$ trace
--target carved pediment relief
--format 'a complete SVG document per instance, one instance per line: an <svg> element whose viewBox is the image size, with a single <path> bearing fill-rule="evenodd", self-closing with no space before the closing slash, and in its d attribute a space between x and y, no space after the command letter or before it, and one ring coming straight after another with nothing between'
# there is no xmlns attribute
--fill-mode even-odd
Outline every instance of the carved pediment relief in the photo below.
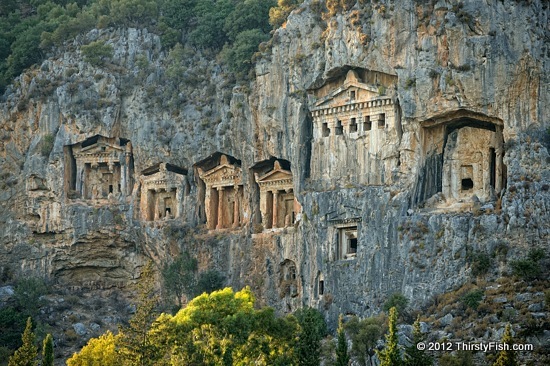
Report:
<svg viewBox="0 0 550 366"><path fill-rule="evenodd" d="M361 214L361 210L359 208L348 206L342 206L341 209L329 212L325 216L327 221L333 224L346 224L350 223L359 222L362 220Z"/></svg>
<svg viewBox="0 0 550 366"><path fill-rule="evenodd" d="M343 83L339 85L333 85L333 89L327 92L320 91L315 93L319 99L313 104L313 110L341 106L348 103L364 102L373 100L379 97L378 86L362 82L355 70L349 70ZM329 86L325 86L324 89Z"/></svg>
<svg viewBox="0 0 550 366"><path fill-rule="evenodd" d="M241 185L241 177L242 173L240 168L229 164L225 164L217 167L207 172L201 173L199 170L199 174L202 180L208 185L217 185L224 186Z"/></svg>
<svg viewBox="0 0 550 366"><path fill-rule="evenodd" d="M126 150L124 148L110 144L106 143L100 143L102 142L80 149L81 154L87 154L87 155L107 153L118 153L123 152Z"/></svg>

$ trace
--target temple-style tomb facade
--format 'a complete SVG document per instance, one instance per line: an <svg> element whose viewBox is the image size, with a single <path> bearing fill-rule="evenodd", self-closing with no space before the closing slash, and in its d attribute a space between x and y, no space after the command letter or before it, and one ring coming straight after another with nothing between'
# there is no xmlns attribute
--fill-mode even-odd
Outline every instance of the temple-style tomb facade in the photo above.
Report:
<svg viewBox="0 0 550 366"><path fill-rule="evenodd" d="M140 203L141 219L144 221L154 221L166 219L179 218L183 216L183 203L185 195L189 189L187 181L187 170L168 163L159 163L142 171L140 179L141 187L141 198Z"/></svg>
<svg viewBox="0 0 550 366"><path fill-rule="evenodd" d="M133 165L132 146L129 140L121 138L109 138L98 134L81 142L67 147L65 151L65 177L68 196L72 198L80 198L88 200L95 199L105 199L111 197L123 197L128 196L132 193L133 185Z"/></svg>
<svg viewBox="0 0 550 366"><path fill-rule="evenodd" d="M220 154L218 165L206 171L199 165L198 170L199 176L206 186L205 193L205 211L207 223L207 228L212 229L237 228L244 222L243 213L243 194L242 173L240 165L236 159L230 159L236 161L232 164L226 155Z"/></svg>
<svg viewBox="0 0 550 366"><path fill-rule="evenodd" d="M279 228L287 227L293 225L295 220L295 215L298 210L298 204L294 197L292 174L290 170L282 169L279 161L275 161L272 170L263 175L255 174L256 181L260 188L260 209L262 222L264 229Z"/></svg>

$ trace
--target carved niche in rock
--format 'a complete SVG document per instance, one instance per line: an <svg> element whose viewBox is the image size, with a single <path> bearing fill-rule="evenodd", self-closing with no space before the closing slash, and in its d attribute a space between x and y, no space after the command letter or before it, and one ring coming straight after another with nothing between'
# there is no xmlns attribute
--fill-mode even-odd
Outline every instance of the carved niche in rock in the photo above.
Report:
<svg viewBox="0 0 550 366"><path fill-rule="evenodd" d="M322 87L314 90L310 109L313 121L313 133L311 171L312 179L345 183L378 184L390 183L392 172L397 167L397 148L401 129L396 106L392 95L385 95L392 93L397 80L396 76L368 70L348 70L345 79L341 77L327 81Z"/></svg>
<svg viewBox="0 0 550 366"><path fill-rule="evenodd" d="M280 228L291 226L295 223L296 213L300 211L300 206L294 196L292 172L288 169L283 169L280 161L276 160L273 163L273 169L263 174L255 173L255 179L260 188L260 207L263 229ZM290 166L290 162L284 161L285 165Z"/></svg>
<svg viewBox="0 0 550 366"><path fill-rule="evenodd" d="M362 219L360 210L356 208L344 206L338 211L329 212L326 216L326 220L329 225L329 237L333 238L334 245L333 246L334 260L349 260L357 258L359 238L359 225Z"/></svg>
<svg viewBox="0 0 550 366"><path fill-rule="evenodd" d="M458 111L450 116L435 118L424 122L425 146L427 157L433 156L435 158L427 158L417 189L417 202L427 198L437 193L442 193L442 201L435 206L447 206L457 204L471 206L475 201L486 202L495 199L505 186L506 178L506 167L503 162L504 152L502 125L500 120L467 111Z"/></svg>
<svg viewBox="0 0 550 366"><path fill-rule="evenodd" d="M285 259L280 266L280 298L291 297L293 298L298 296L298 283L297 268L295 262L289 259Z"/></svg>
<svg viewBox="0 0 550 366"><path fill-rule="evenodd" d="M133 163L132 146L129 140L121 138L111 138L97 135L65 148L65 170L66 192L69 198L81 198L89 200L122 197L132 194L133 180Z"/></svg>
<svg viewBox="0 0 550 366"><path fill-rule="evenodd" d="M26 194L21 203L24 204L24 216L19 217L27 222L34 233L58 233L64 230L60 204L57 198L57 194L48 188L46 179L42 178L35 174L31 174L26 181Z"/></svg>
<svg viewBox="0 0 550 366"><path fill-rule="evenodd" d="M147 221L165 220L175 218L179 218L183 216L183 203L185 194L188 192L187 174L187 170L167 163L160 163L142 171L140 179L141 187L141 193L140 208L142 220Z"/></svg>
<svg viewBox="0 0 550 366"><path fill-rule="evenodd" d="M199 176L206 186L204 204L207 223L207 228L212 229L236 228L241 226L244 222L243 211L243 195L242 172L239 161L231 157L221 154L214 154L219 158L217 166L205 171L201 166L201 163L197 163Z"/></svg>

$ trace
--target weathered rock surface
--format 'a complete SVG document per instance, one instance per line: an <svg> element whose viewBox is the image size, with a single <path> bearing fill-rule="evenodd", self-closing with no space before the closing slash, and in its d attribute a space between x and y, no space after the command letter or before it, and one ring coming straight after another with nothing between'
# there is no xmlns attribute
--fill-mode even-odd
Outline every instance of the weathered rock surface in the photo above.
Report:
<svg viewBox="0 0 550 366"><path fill-rule="evenodd" d="M216 268L226 275L228 286L251 286L262 304L273 306L282 314L308 304L323 311L333 329L339 314L369 315L377 312L391 293L401 292L414 304L424 304L431 296L458 287L472 277L471 252L506 253L490 268L489 277L508 273L507 259L523 257L532 247L547 249L550 242L550 173L549 164L550 82L549 13L547 2L490 1L480 7L478 1L403 1L360 4L323 22L309 0L291 14L285 28L278 29L255 69L257 77L251 85L231 88L218 65L200 53L185 49L187 59L175 61L161 50L159 38L143 29L96 30L80 37L38 67L20 76L4 95L0 107L0 270L45 276L64 285L87 288L125 287L139 277L139 269L149 257L160 265L186 249L199 259L199 269ZM96 135L130 140L132 147L135 183L128 195L97 201L71 198L67 188L67 148ZM349 70L357 70L375 100L383 95L390 95L396 127L374 143L367 129L349 130L351 111L345 109L343 134L326 137L318 136L311 112L322 88L350 92L344 81ZM242 199L233 194L227 204L239 205L238 211L222 213L242 217L240 227L206 230L205 186L194 163L205 163L216 151L231 157L239 165ZM267 229L253 166L272 157L290 162L297 217L282 228ZM178 218L144 221L144 209L139 174L158 163L169 163L187 169L185 193ZM114 55L105 67L92 66L80 56L79 46L100 38L113 46ZM484 152L460 161L465 150L447 150L447 137L455 143L479 137L479 142L464 145ZM176 67L181 79L170 81L168 69ZM447 181L443 173L452 168L451 161L459 165ZM348 151L361 152L361 159L349 158ZM316 137L329 139L326 145L316 144Z"/></svg>

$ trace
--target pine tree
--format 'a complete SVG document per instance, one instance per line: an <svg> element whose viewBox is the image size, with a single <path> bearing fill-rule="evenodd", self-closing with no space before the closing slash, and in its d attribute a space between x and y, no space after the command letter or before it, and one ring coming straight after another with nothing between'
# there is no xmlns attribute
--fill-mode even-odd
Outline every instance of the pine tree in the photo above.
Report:
<svg viewBox="0 0 550 366"><path fill-rule="evenodd" d="M299 310L294 314L298 321L300 328L295 348L297 363L298 366L319 366L320 362L320 346L322 338L326 335L326 324L322 315L318 310L308 307Z"/></svg>
<svg viewBox="0 0 550 366"><path fill-rule="evenodd" d="M381 362L379 366L399 366L403 365L403 361L401 357L398 345L397 322L397 311L395 307L392 307L389 312L389 328L388 333L386 336L386 345L385 349L381 351L377 351L377 354Z"/></svg>
<svg viewBox="0 0 550 366"><path fill-rule="evenodd" d="M42 359L42 366L53 366L54 357L53 346L53 338L51 334L47 334L47 335L43 342Z"/></svg>
<svg viewBox="0 0 550 366"><path fill-rule="evenodd" d="M413 340L412 345L406 348L405 353L405 366L431 366L433 363L433 358L427 354L425 350L420 350L417 348L417 344L424 341L424 337L420 329L420 322L418 317L413 326Z"/></svg>
<svg viewBox="0 0 550 366"><path fill-rule="evenodd" d="M342 316L340 314L339 321L339 325L337 333L338 336L337 341L336 357L337 355L335 366L348 366L350 359L348 354L347 343L344 329Z"/></svg>
<svg viewBox="0 0 550 366"><path fill-rule="evenodd" d="M30 316L27 320L26 327L22 336L23 345L19 349L15 351L14 355L9 358L8 366L37 366L36 356L37 358L37 348L35 344L35 336L32 330L32 321Z"/></svg>
<svg viewBox="0 0 550 366"><path fill-rule="evenodd" d="M159 298L155 291L155 280L152 262L149 262L142 271L140 280L138 284L138 295L136 312L130 321L128 326L121 329L122 336L120 340L120 353L126 364L135 365L153 365L158 352L157 346L152 343L148 334L153 322L157 316L156 308L159 302Z"/></svg>
<svg viewBox="0 0 550 366"><path fill-rule="evenodd" d="M496 360L493 366L518 366L515 356L515 352L512 350L513 340L511 333L511 328L510 324L507 324L505 331L503 335L502 342L505 349L501 350L498 355Z"/></svg>

